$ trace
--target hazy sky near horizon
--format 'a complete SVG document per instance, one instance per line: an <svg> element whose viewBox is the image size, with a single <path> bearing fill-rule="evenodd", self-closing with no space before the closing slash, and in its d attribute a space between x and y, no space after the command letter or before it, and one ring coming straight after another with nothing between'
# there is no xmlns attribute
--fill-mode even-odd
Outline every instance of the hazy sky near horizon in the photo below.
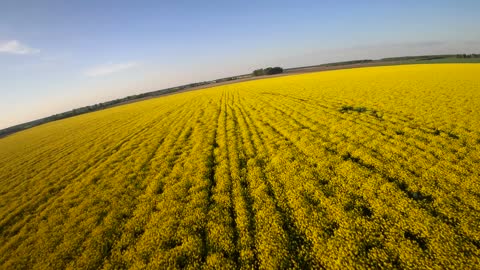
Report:
<svg viewBox="0 0 480 270"><path fill-rule="evenodd" d="M269 66L295 67L337 61L407 55L452 53L480 53L480 15L480 0L452 1L433 0L417 1L279 1L130 1L0 0L0 129L72 109L130 95L188 83L248 73L257 68Z"/></svg>

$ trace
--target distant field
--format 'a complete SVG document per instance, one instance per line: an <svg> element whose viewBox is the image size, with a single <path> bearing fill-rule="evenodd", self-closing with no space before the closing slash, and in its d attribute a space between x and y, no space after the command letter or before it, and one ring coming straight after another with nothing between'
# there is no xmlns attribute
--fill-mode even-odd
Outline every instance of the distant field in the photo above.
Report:
<svg viewBox="0 0 480 270"><path fill-rule="evenodd" d="M314 268L341 269L363 268L430 269L473 269L480 264L480 78L480 64L421 64L349 69L288 76L232 84L137 102L46 124L0 139L0 269L162 269L166 268L211 269L259 269Z"/></svg>
<svg viewBox="0 0 480 270"><path fill-rule="evenodd" d="M424 60L415 60L405 61L404 64L417 64L424 63L428 64L443 63L480 63L480 58L460 58L452 57L449 57L445 58L438 59Z"/></svg>

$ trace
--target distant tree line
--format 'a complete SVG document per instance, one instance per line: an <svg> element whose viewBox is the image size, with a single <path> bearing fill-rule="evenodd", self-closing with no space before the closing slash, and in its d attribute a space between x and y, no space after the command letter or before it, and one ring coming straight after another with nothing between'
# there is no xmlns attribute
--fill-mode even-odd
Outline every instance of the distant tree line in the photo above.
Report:
<svg viewBox="0 0 480 270"><path fill-rule="evenodd" d="M432 60L450 58L480 58L480 54L447 54L445 55L429 55L411 56L395 57L387 58L383 58L379 60L381 61L411 61L409 60L417 61Z"/></svg>
<svg viewBox="0 0 480 270"><path fill-rule="evenodd" d="M283 73L283 68L279 67L267 67L269 68L262 69L258 69L253 71L253 76L256 76L271 75Z"/></svg>
<svg viewBox="0 0 480 270"><path fill-rule="evenodd" d="M457 54L456 57L459 58L480 58L480 54Z"/></svg>
<svg viewBox="0 0 480 270"><path fill-rule="evenodd" d="M430 60L441 59L451 57L454 55L419 55L417 56L409 56L395 57L383 58L379 60L382 61L407 61L412 60L417 61Z"/></svg>
<svg viewBox="0 0 480 270"><path fill-rule="evenodd" d="M307 69L310 68L329 67L342 66L358 64L364 64L372 62L374 62L374 60L368 59L363 59L361 60L355 60L339 62L334 62L317 65L305 66L298 67L285 69L284 72L289 72L297 70Z"/></svg>

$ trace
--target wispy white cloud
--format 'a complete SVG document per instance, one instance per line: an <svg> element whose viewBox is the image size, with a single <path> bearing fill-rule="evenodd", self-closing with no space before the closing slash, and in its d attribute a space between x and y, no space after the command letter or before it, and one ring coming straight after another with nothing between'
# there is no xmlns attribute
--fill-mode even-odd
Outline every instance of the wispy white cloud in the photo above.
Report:
<svg viewBox="0 0 480 270"><path fill-rule="evenodd" d="M85 75L92 77L105 76L114 73L118 72L138 66L138 63L132 62L125 62L127 63L109 64L94 67L85 71Z"/></svg>
<svg viewBox="0 0 480 270"><path fill-rule="evenodd" d="M27 45L23 44L17 40L9 40L7 41L0 41L0 53L17 54L25 55L26 54L31 54L39 52L39 50L27 46Z"/></svg>

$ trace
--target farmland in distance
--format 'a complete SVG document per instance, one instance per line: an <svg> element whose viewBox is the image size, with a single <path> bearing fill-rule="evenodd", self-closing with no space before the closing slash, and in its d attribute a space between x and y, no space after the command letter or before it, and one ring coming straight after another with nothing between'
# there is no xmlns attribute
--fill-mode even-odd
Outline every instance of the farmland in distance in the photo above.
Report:
<svg viewBox="0 0 480 270"><path fill-rule="evenodd" d="M53 122L0 139L0 269L153 269L157 268L220 269L298 269L398 268L402 269L443 268L473 269L480 264L480 64L424 64L365 68L320 72L244 82L157 98Z"/></svg>

